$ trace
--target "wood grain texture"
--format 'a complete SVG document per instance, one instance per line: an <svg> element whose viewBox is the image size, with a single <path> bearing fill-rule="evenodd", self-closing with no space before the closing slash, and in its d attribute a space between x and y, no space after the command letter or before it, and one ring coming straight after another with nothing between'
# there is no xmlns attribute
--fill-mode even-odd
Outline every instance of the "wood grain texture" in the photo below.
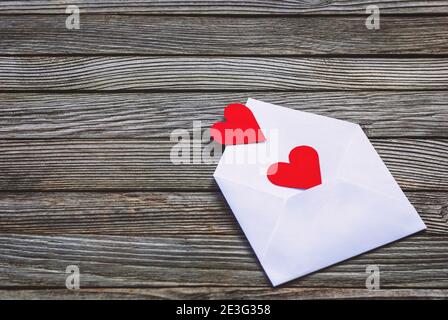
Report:
<svg viewBox="0 0 448 320"><path fill-rule="evenodd" d="M444 90L448 89L448 60L443 58L423 59L398 59L372 58L367 59L347 58L266 58L228 57L224 58L210 57L5 57L0 57L0 91L19 91L110 90L164 90L168 91L189 90L274 90L282 91L291 90L316 90L407 89Z"/></svg>
<svg viewBox="0 0 448 320"><path fill-rule="evenodd" d="M220 192L129 192L123 193L85 192L71 193L59 192L55 193L37 192L16 193L2 192L0 196L0 234L13 233L52 235L88 234L93 235L129 235L138 236L171 235L223 235L227 234L234 235L242 234L239 227ZM419 213L427 226L426 234L444 234L448 236L448 192L407 192L407 197Z"/></svg>
<svg viewBox="0 0 448 320"><path fill-rule="evenodd" d="M111 0L98 2L94 0L81 0L66 2L46 0L32 0L28 1L0 1L0 13L15 13L19 14L32 13L55 13L64 14L67 4L77 3L84 13L104 12L109 13L150 14L247 14L251 15L258 14L262 15L271 14L346 14L351 13L364 14L367 6L376 3L368 0L359 0L353 1L347 0L333 1L319 0L315 1L303 0L282 1L268 0L255 0L245 1L233 0L229 1L211 0L182 1L174 0L151 1L147 0L138 1L132 0ZM448 1L385 0L377 3L383 13L448 13Z"/></svg>
<svg viewBox="0 0 448 320"><path fill-rule="evenodd" d="M448 42L443 40L448 38L448 22L446 17L399 16L381 17L381 32L371 31L365 27L365 16L293 17L188 17L101 15L86 15L82 17L82 27L78 30L69 30L65 28L66 15L7 15L0 18L0 39L2 55L63 54L87 54L208 55L348 55L356 53L357 55L448 54Z"/></svg>
<svg viewBox="0 0 448 320"><path fill-rule="evenodd" d="M76 2L81 8L81 29L68 31L65 27L67 1L0 1L0 299L85 299L182 299L212 299L419 298L448 299L448 41L448 1L385 0L378 4L381 10L381 31L365 29L366 6L374 3L364 0L221 1L215 0L182 1L82 0ZM193 121L201 121L204 130L222 117L222 108L232 101L245 101L249 96L281 105L359 123L429 228L425 231L296 280L273 290L211 176L216 162L174 165L170 160L170 132L182 128L191 134ZM80 266L82 291L72 292L65 289L67 265ZM382 291L365 290L367 265L380 266Z"/></svg>
<svg viewBox="0 0 448 320"><path fill-rule="evenodd" d="M359 288L290 288L286 287L274 289L263 287L256 288L226 287L178 287L176 288L88 288L72 291L64 289L58 289L26 290L22 289L4 290L0 290L0 299L28 299L61 300L65 299L74 300L92 299L96 300L155 299L220 299L225 300L231 297L238 300L253 299L257 300L284 299L302 300L315 299L448 299L448 290L444 289L392 289L370 290Z"/></svg>
<svg viewBox="0 0 448 320"><path fill-rule="evenodd" d="M183 129L193 132L193 121L200 121L204 130L222 118L224 107L229 103L238 101L244 103L250 97L299 110L359 123L369 137L379 137L448 138L448 92L430 92L420 91L406 92L363 92L305 92L301 93L289 92L272 92L174 93L67 94L0 93L0 135L2 139L82 138L157 138L166 139L174 129Z"/></svg>
<svg viewBox="0 0 448 320"><path fill-rule="evenodd" d="M208 286L233 287L237 285L243 288L260 287L272 288L245 239L241 236L231 235L210 235L133 237L127 236L52 236L18 235L0 235L0 279L2 287L27 288L34 287L65 288L66 270L67 265L78 265L81 272L81 286L85 288L112 287L149 287ZM300 287L365 288L366 267L373 264L378 265L381 271L381 285L382 289L393 288L412 288L445 289L448 285L448 237L444 236L427 235L423 232L304 277L290 282L285 287Z"/></svg>
<svg viewBox="0 0 448 320"><path fill-rule="evenodd" d="M216 189L212 175L220 156L206 160L210 163L172 164L170 157L171 148L177 143L171 142L167 139L162 141L112 140L108 141L96 140L0 140L0 190L91 190L100 189L115 190L119 189L148 190L205 190ZM397 181L406 190L432 190L437 191L448 190L448 142L444 140L394 139L372 139L373 144ZM199 142L194 150L202 151ZM190 155L194 154L192 149Z"/></svg>

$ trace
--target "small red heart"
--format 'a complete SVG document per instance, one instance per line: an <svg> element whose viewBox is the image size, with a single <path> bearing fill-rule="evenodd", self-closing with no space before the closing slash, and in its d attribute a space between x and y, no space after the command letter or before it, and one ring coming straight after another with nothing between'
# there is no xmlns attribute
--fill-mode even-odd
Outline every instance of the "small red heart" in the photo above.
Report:
<svg viewBox="0 0 448 320"><path fill-rule="evenodd" d="M234 104L229 104L224 110L224 116L226 120L225 122L218 122L214 124L210 130L211 137L218 143L227 145L244 144L255 143L262 142L266 140L253 114L249 108L242 104L236 103Z"/></svg>
<svg viewBox="0 0 448 320"><path fill-rule="evenodd" d="M308 189L321 184L321 177L318 152L315 149L309 146L297 146L289 153L289 163L285 162L279 162L272 165L268 168L267 176L271 183L280 186L292 188Z"/></svg>

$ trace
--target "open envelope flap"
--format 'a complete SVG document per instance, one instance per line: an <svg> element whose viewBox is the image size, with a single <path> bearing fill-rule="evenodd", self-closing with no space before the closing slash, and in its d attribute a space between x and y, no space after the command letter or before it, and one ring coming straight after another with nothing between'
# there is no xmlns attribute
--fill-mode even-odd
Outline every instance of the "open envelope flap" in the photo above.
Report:
<svg viewBox="0 0 448 320"><path fill-rule="evenodd" d="M258 190L228 179L215 175L215 179L226 200L257 256L259 259L264 250L271 234L281 208L283 208L284 200L280 197Z"/></svg>
<svg viewBox="0 0 448 320"><path fill-rule="evenodd" d="M260 260L269 278L274 286L323 268L396 240L425 228L425 226L411 205L406 201L397 200L366 188L343 181L335 180L328 184L319 186L292 197L287 201L282 212L279 216L275 229L270 239L265 253Z"/></svg>

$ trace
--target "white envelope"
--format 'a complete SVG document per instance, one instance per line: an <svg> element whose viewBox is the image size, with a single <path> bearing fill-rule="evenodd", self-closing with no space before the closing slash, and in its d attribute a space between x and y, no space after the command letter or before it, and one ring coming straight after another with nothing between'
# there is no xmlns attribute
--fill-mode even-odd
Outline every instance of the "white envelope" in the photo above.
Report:
<svg viewBox="0 0 448 320"><path fill-rule="evenodd" d="M425 225L392 176L359 125L348 122L282 107L250 99L246 105L253 113L267 140L260 143L227 146L214 173L215 179L271 282L275 286L307 274L425 229ZM269 166L279 161L288 162L288 154L295 146L307 145L313 147L319 154L322 184L306 190L281 187L273 184L268 179L266 173Z"/></svg>

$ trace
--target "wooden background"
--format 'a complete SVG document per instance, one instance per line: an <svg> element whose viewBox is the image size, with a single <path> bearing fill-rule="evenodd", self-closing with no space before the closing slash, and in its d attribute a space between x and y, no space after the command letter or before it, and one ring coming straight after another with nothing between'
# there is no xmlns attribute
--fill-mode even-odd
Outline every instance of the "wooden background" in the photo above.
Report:
<svg viewBox="0 0 448 320"><path fill-rule="evenodd" d="M69 1L81 7L81 30L66 30L64 1L0 1L0 298L391 298L448 298L448 1L381 1L381 30L365 28L365 7L374 1L312 1L308 0L196 1L84 1ZM428 226L426 231L276 288L272 289L211 176L216 164L173 165L170 161L170 131L180 128L191 129L194 120L201 120L205 127L221 118L223 108L228 102L245 101L248 97L360 123L393 174ZM65 288L65 267L74 263L81 268L81 290L73 293ZM377 264L381 271L381 290L371 291L365 289L366 265Z"/></svg>

